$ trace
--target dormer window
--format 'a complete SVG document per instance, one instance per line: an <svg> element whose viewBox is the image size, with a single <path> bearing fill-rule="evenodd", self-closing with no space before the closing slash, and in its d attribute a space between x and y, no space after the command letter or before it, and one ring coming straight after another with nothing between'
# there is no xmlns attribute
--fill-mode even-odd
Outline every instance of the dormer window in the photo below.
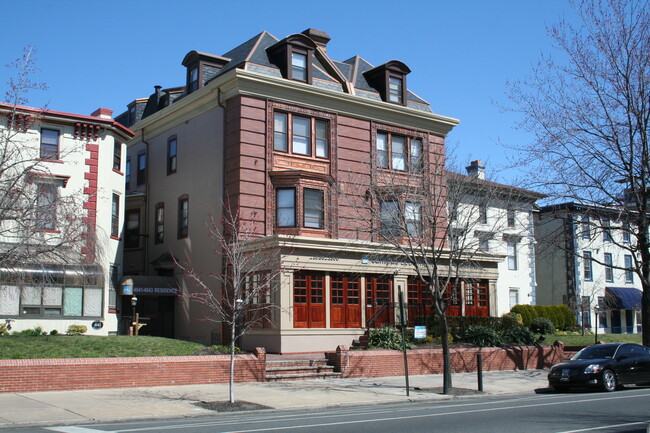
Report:
<svg viewBox="0 0 650 433"><path fill-rule="evenodd" d="M312 71L313 53L316 48L315 42L304 34L294 34L270 47L267 51L270 59L280 70L283 77L287 79L308 83L310 84L312 80Z"/></svg>
<svg viewBox="0 0 650 433"><path fill-rule="evenodd" d="M231 59L195 51L190 51L182 61L182 65L187 68L186 87L188 94L193 92L201 88L210 80L217 75L219 72Z"/></svg>
<svg viewBox="0 0 650 433"><path fill-rule="evenodd" d="M406 105L407 100L406 95L407 88L406 83L406 75L411 72L409 68L401 62L394 60L364 73L364 76L370 85L378 91L383 101L402 105Z"/></svg>

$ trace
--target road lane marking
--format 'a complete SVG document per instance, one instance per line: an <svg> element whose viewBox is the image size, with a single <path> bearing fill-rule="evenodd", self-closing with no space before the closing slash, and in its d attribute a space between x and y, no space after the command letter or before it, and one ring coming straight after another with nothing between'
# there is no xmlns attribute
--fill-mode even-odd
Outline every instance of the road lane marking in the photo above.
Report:
<svg viewBox="0 0 650 433"><path fill-rule="evenodd" d="M584 429L556 432L557 433L577 433L608 429L612 428L627 427L641 425L647 425L647 431L650 432L650 420L647 421L631 423L619 424L605 426L588 428Z"/></svg>
<svg viewBox="0 0 650 433"><path fill-rule="evenodd" d="M96 433L98 432L107 433L106 431L86 428L73 426L66 426L62 427L50 427L44 429L64 433Z"/></svg>
<svg viewBox="0 0 650 433"><path fill-rule="evenodd" d="M248 433L283 430L291 430L303 428L309 428L328 427L340 425L367 423L373 423L389 421L395 421L419 418L432 418L444 416L503 411L517 409L535 408L543 406L550 406L563 405L571 403L576 403L593 402L595 399L582 399L569 402L563 401L556 401L552 402L490 408L444 412L432 414L413 415L357 420L323 423L319 423L290 426L269 427L256 429L234 430L222 433ZM219 422L201 422L203 423L190 424L190 423L167 426L146 427L131 429L115 430L114 433L126 433L144 431L156 431L186 429L223 425ZM639 398L638 394L628 395L607 397L599 400L616 400L634 398ZM272 420L256 420L243 423L249 424L268 423ZM340 416L335 414L330 417Z"/></svg>

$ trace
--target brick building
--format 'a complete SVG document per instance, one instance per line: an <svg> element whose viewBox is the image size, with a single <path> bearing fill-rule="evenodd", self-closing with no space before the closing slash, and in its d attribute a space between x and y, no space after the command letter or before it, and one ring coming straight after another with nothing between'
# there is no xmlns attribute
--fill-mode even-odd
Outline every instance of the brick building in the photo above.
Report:
<svg viewBox="0 0 650 433"><path fill-rule="evenodd" d="M378 234L384 209L381 203L370 203L366 188L352 188L352 184L392 187L397 182L421 179L444 192L446 186L445 163L445 137L459 120L437 114L407 86L408 66L394 59L376 67L357 56L338 62L327 55L328 34L312 29L279 40L265 31L221 56L192 51L183 59L186 85L169 89L158 86L148 100L135 100L119 119L134 130L135 136L128 145L127 197L124 260L124 287L121 303L128 309L130 295L136 293L141 314L150 318L141 332L216 344L225 341L220 324L200 320L209 312L181 294L191 289L170 258L191 256L195 267L212 273L222 266L210 249L205 226L211 214L219 215L226 200L247 221L253 223L259 240L282 251L280 288L274 301L281 309L275 311L271 327L249 331L240 344L246 348L262 346L271 352L304 352L327 349L351 342L365 332L366 326L394 322L398 288L408 292L411 304L422 300L414 275L396 250L385 245ZM480 282L480 296L468 285L467 292L476 303L470 314L495 315L497 264L505 259L502 254L481 254L480 269L463 276ZM417 223L419 204L395 200L394 204ZM435 211L446 216L446 204ZM376 221L368 226L362 221Z"/></svg>

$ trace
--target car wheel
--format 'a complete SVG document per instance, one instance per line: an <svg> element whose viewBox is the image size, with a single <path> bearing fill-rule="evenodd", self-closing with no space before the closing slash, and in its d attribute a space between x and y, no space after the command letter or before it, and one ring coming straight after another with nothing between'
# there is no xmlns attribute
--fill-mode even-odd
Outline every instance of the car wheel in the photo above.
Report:
<svg viewBox="0 0 650 433"><path fill-rule="evenodd" d="M611 392L616 390L618 386L618 382L615 374L612 370L607 369L603 373L602 381L603 389L608 392Z"/></svg>

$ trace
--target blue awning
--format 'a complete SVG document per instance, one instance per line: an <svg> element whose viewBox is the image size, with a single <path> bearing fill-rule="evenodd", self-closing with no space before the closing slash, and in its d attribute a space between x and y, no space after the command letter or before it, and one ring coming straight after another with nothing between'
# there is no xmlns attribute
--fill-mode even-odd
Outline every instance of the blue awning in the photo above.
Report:
<svg viewBox="0 0 650 433"><path fill-rule="evenodd" d="M613 309L619 309L632 310L641 308L642 291L634 288L620 287L606 287L606 304Z"/></svg>

